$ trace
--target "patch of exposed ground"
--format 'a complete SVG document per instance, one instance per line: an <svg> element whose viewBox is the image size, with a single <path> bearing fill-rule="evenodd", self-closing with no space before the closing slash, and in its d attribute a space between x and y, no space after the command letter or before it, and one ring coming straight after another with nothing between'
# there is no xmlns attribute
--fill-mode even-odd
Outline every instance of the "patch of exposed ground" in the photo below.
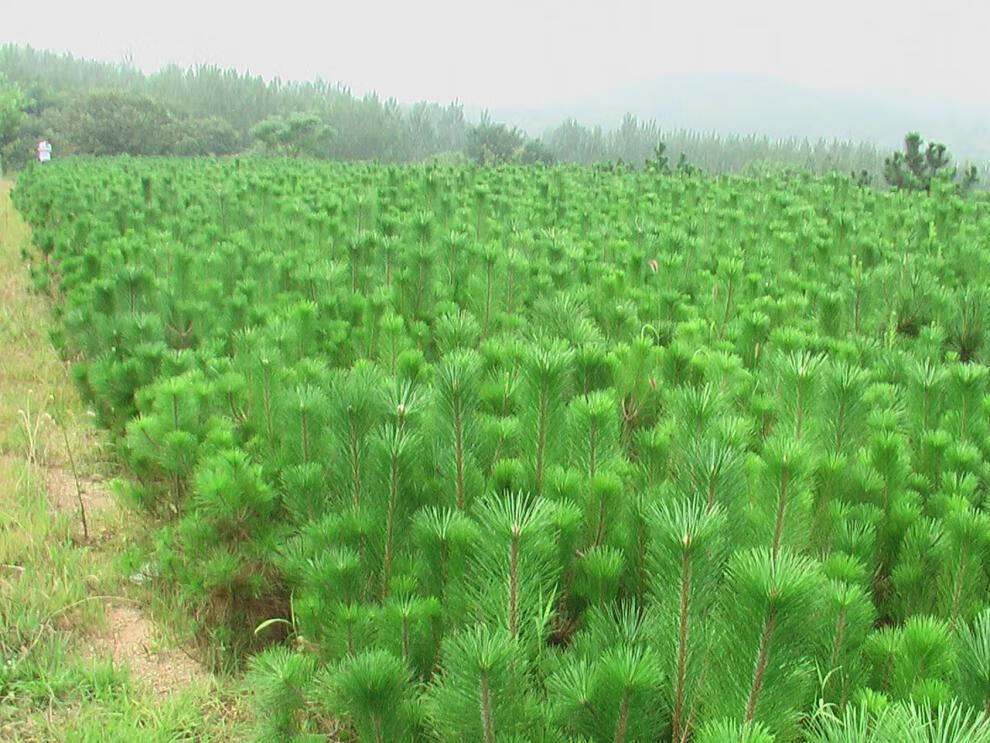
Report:
<svg viewBox="0 0 990 743"><path fill-rule="evenodd" d="M211 677L196 660L185 654L181 648L165 648L155 625L138 606L109 603L105 605L107 625L105 630L89 638L89 644L83 653L86 659L112 659L115 665L128 666L134 679L140 684L160 695L167 695L193 684L207 683Z"/></svg>
<svg viewBox="0 0 990 743"><path fill-rule="evenodd" d="M106 628L84 639L83 659L112 659L115 666L128 666L134 679L147 689L161 695L170 694L194 683L206 683L212 676L181 647L170 647L155 625L138 605L109 602L105 604ZM45 485L50 507L56 513L69 515L73 536L78 540L85 540L80 513L80 500L85 511L89 544L97 544L112 538L118 506L109 491L106 483L100 475L77 476L71 469L55 465L45 469Z"/></svg>

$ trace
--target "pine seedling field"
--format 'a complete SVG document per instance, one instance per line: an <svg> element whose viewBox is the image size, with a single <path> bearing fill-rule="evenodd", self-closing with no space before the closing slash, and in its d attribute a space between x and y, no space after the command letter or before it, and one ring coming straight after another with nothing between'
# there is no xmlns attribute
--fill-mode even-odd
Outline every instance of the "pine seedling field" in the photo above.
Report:
<svg viewBox="0 0 990 743"><path fill-rule="evenodd" d="M934 182L931 194L873 191L843 176L714 177L595 168L390 166L258 160L75 160L28 169L17 182L15 201L35 230L35 286L53 297L57 323L53 338L100 423L114 432L130 475L125 495L156 530L155 572L196 606L203 637L247 660L261 740L458 741L990 741L990 528L989 321L990 202L960 198L950 182Z"/></svg>

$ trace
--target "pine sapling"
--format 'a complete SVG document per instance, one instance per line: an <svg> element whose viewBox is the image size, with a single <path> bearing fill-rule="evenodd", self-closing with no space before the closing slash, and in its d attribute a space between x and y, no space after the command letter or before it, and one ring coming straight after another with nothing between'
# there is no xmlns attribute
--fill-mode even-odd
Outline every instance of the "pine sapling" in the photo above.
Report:
<svg viewBox="0 0 990 743"><path fill-rule="evenodd" d="M690 738L694 710L698 702L704 667L711 648L711 631L707 622L720 586L726 557L726 519L724 510L718 504L710 508L704 500L693 498L655 505L648 516L651 533L649 556L652 595L657 603L656 612L663 631L660 636L671 639L663 644L664 667L671 684L672 740L679 743Z"/></svg>

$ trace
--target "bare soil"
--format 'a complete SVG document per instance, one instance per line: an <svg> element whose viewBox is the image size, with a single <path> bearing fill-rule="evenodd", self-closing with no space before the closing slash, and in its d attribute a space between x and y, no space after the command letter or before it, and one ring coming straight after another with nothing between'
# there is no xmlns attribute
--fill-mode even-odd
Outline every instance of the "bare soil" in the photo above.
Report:
<svg viewBox="0 0 990 743"><path fill-rule="evenodd" d="M211 675L194 659L177 647L165 648L155 626L139 607L109 603L105 605L107 628L89 639L90 644L84 652L84 657L96 659L112 659L115 665L125 665L129 667L133 678L140 684L160 695L167 695L193 684L209 683Z"/></svg>

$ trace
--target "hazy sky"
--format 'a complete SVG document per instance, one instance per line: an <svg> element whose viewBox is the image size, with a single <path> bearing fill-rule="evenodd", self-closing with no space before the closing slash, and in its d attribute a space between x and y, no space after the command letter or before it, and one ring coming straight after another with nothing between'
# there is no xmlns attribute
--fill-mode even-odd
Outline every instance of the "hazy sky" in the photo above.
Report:
<svg viewBox="0 0 990 743"><path fill-rule="evenodd" d="M982 104L990 100L984 44L990 27L990 0L682 0L676 3L641 0L502 0L482 3L463 0L316 2L220 2L180 0L50 0L40 3L0 0L0 40L115 61L129 54L140 67L150 72L171 61L186 66L204 61L286 79L323 79L346 83L358 94L372 89L404 101L427 99L497 107L569 102L622 86L666 75L725 73L765 76L823 89L873 89L940 97Z"/></svg>

